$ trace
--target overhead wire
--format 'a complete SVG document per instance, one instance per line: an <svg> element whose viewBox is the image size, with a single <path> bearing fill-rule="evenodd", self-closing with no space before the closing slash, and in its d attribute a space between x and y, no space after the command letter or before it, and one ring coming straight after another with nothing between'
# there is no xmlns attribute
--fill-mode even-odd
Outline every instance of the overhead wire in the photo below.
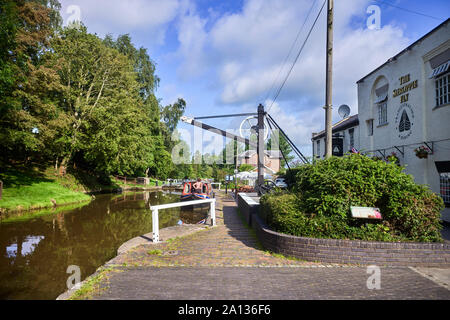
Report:
<svg viewBox="0 0 450 320"><path fill-rule="evenodd" d="M290 165L289 164L285 155L281 149L280 147L279 149L280 153L281 153L284 160L287 166L289 171L291 171ZM273 132L274 134L274 129L273 131L272 126L269 120L268 123L270 129L271 135L271 139L272 137Z"/></svg>
<svg viewBox="0 0 450 320"><path fill-rule="evenodd" d="M281 68L280 68L278 73L272 84L272 85L263 101L267 101L268 98L280 76L282 71L283 71L288 60L305 26L318 0L314 0L314 1L298 33L297 34L295 39L289 51L289 52L284 61Z"/></svg>
<svg viewBox="0 0 450 320"><path fill-rule="evenodd" d="M387 5L400 10L411 13L419 15L430 18L436 20L440 21L444 21L445 19L437 17L436 17L426 14L420 12L405 8L397 6L388 2L380 0L373 0L376 2Z"/></svg>
<svg viewBox="0 0 450 320"><path fill-rule="evenodd" d="M308 33L306 38L303 43L291 67L284 80L278 90L275 96L272 100L271 106L269 107L268 112L270 111L285 85L292 72L292 71L296 64L306 44L309 39L314 28L320 16L327 1L328 0L324 0L324 1L319 12L314 21Z"/></svg>

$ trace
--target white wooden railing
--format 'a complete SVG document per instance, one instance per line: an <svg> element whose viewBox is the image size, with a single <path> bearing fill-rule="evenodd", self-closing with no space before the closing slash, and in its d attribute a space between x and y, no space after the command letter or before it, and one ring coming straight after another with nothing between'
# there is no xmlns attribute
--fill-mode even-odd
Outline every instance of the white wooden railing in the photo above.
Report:
<svg viewBox="0 0 450 320"><path fill-rule="evenodd" d="M215 207L216 199L207 199L203 200L198 200L181 202L168 204L158 205L154 206L150 206L150 210L152 211L152 230L153 238L152 236L153 243L160 243L159 230L159 210L192 205L197 205L201 204L210 203L210 208L209 215L211 219L211 226L215 226L216 224L215 211Z"/></svg>

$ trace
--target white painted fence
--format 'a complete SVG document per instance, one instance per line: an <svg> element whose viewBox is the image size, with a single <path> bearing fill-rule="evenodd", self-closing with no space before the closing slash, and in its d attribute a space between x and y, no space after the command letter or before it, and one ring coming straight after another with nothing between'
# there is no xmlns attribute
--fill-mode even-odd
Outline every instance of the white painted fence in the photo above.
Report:
<svg viewBox="0 0 450 320"><path fill-rule="evenodd" d="M201 204L210 203L210 209L209 214L211 218L211 226L215 226L216 224L215 211L215 207L216 199L207 199L203 200L198 200L181 202L168 204L158 205L154 206L150 206L150 210L152 211L152 231L153 235L152 239L154 243L160 243L159 230L159 210L192 205L197 205Z"/></svg>

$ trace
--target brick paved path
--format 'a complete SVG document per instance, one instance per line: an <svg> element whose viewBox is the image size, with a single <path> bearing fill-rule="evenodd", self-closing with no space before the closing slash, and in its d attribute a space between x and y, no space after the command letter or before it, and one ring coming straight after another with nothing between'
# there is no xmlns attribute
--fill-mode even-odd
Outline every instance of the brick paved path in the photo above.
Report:
<svg viewBox="0 0 450 320"><path fill-rule="evenodd" d="M194 234L165 243L155 245L151 244L138 247L115 259L112 263L121 265L125 263L131 266L250 266L280 266L284 265L295 266L313 265L315 263L276 257L262 250L254 234L244 224L241 218L237 213L236 203L231 199L224 199L218 197L216 207L216 213L217 227L203 230ZM147 251L157 249L162 251L164 255L149 255Z"/></svg>
<svg viewBox="0 0 450 320"><path fill-rule="evenodd" d="M102 295L96 297L96 299L165 300L267 300L356 299L380 299L384 300L397 299L401 300L410 299L424 299L429 300L450 299L450 291L417 274L408 268L381 268L381 290L369 290L366 285L368 277L366 268L358 267L350 268L328 267L299 267L295 268L283 267L272 268L268 267L257 268L253 267L177 267L167 268L145 267L143 268L131 268L112 276L108 285Z"/></svg>
<svg viewBox="0 0 450 320"><path fill-rule="evenodd" d="M408 268L383 268L381 274L382 290L368 290L366 284L368 277L365 267L330 265L326 266L315 263L279 257L263 251L253 233L246 227L238 214L235 202L231 199L223 199L219 196L216 207L217 227L205 229L194 234L155 245L142 245L119 256L110 262L119 272L113 272L100 284L101 290L93 294L93 299L225 299L271 299L275 300L288 299L292 300L303 299L450 299L450 291Z"/></svg>

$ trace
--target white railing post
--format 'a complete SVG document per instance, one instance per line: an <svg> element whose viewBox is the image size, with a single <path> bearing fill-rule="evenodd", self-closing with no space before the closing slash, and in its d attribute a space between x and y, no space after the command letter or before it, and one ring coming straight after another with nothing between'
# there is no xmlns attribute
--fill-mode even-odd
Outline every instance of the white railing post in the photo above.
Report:
<svg viewBox="0 0 450 320"><path fill-rule="evenodd" d="M162 210L172 208L209 203L210 205L210 209L209 214L211 218L211 226L216 226L216 218L215 209L216 199L208 199L206 200L198 200L182 202L177 203L165 204L153 206L150 205L150 209L152 212L152 234L153 234L152 238L154 243L160 243L159 224L159 210Z"/></svg>
<svg viewBox="0 0 450 320"><path fill-rule="evenodd" d="M152 232L153 234L152 239L154 243L159 243L159 224L158 209L152 209Z"/></svg>
<svg viewBox="0 0 450 320"><path fill-rule="evenodd" d="M216 220L215 211L215 207L216 199L212 199L211 203L210 204L210 210L211 222L211 226L216 226Z"/></svg>

